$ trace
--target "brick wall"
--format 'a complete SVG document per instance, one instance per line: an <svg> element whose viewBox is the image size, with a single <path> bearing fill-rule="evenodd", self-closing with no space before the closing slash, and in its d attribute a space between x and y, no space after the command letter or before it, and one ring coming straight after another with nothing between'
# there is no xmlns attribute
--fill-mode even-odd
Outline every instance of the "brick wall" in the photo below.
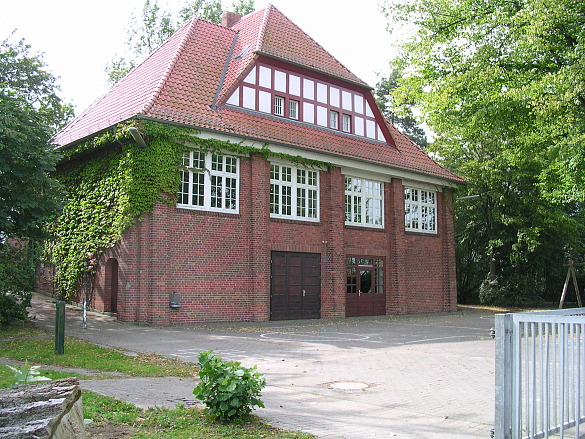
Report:
<svg viewBox="0 0 585 439"><path fill-rule="evenodd" d="M438 194L438 233L433 235L404 232L403 182L398 178L384 185L385 229L370 229L344 225L344 177L339 168L320 172L320 222L314 223L269 218L269 176L270 164L259 156L240 160L240 209L237 215L180 209L160 203L125 234L119 245L101 258L91 306L99 310L110 310L111 277L106 267L108 261L116 260L118 264L118 316L120 320L162 325L175 325L200 322L243 321L265 321L270 319L270 256L272 251L318 253L321 257L321 318L345 317L346 275L345 259L349 255L385 258L386 314L451 311L456 307L455 262L450 192ZM169 297L172 292L180 293L181 307L173 309L169 307Z"/></svg>

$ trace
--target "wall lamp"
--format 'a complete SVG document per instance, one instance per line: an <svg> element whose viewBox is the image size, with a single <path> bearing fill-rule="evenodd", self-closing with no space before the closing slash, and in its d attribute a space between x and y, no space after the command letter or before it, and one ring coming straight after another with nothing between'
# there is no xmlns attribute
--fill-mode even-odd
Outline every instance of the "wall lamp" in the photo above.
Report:
<svg viewBox="0 0 585 439"><path fill-rule="evenodd" d="M141 147L141 148L145 148L148 146L147 145L144 139L139 131L136 127L129 127L129 131L137 145Z"/></svg>

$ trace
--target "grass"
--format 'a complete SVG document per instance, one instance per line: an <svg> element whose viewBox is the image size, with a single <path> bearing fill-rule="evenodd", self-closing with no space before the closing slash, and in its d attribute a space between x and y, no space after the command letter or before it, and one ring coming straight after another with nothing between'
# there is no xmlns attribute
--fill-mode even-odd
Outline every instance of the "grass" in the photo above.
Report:
<svg viewBox="0 0 585 439"><path fill-rule="evenodd" d="M258 439L262 438L271 439L309 439L314 437L305 433L284 431L269 426L261 422L255 417L251 416L234 423L219 423L204 415L199 409L180 406L174 409L151 409L143 412L130 404L111 398L84 391L83 400L86 418L93 420L89 431L99 426L127 426L131 428L131 439L206 439L210 438L225 439Z"/></svg>
<svg viewBox="0 0 585 439"><path fill-rule="evenodd" d="M96 378L82 374L69 372L57 371L49 369L39 369L41 375L53 379L59 379L71 377L76 377L79 379L89 379ZM0 388L6 388L11 387L14 381L14 372L5 365L0 364Z"/></svg>
<svg viewBox="0 0 585 439"><path fill-rule="evenodd" d="M63 367L79 368L104 372L115 372L128 375L148 377L163 376L191 377L196 375L197 369L195 365L151 354L141 354L135 357L126 355L123 351L101 347L73 337L65 337L65 355L55 355L55 346L52 333L41 329L31 328L9 327L0 329L0 356L33 364L51 365Z"/></svg>
<svg viewBox="0 0 585 439"><path fill-rule="evenodd" d="M174 409L152 409L144 411L131 404L85 390L83 396L84 417L92 421L87 427L89 433L106 437L137 439L209 439L310 439L315 437L305 433L283 431L262 423L253 415L234 423L219 423L204 414L197 408L178 407ZM94 372L116 372L131 376L167 376L188 377L195 376L197 372L196 365L154 355L127 356L123 351L101 347L73 337L66 337L64 355L56 355L52 332L36 328L17 326L0 327L0 357L42 365L41 374L54 379L75 376L81 379L88 379L84 374L53 370L50 367L84 369ZM14 373L7 367L0 363L0 388L10 387L14 381ZM106 375L102 375L91 379L102 378Z"/></svg>

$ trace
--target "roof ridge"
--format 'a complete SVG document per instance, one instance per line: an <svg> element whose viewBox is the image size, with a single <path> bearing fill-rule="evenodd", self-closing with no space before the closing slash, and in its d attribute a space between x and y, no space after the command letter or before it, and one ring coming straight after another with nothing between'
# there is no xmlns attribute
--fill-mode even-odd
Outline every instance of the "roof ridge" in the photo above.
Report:
<svg viewBox="0 0 585 439"><path fill-rule="evenodd" d="M266 29L268 24L268 20L270 13L273 8L275 9L275 8L272 4L268 4L268 6L264 8L264 14L261 27L258 33L258 36L256 42L256 46L254 50L254 51L258 51L261 49Z"/></svg>
<svg viewBox="0 0 585 439"><path fill-rule="evenodd" d="M331 58L349 74L355 78L360 82L357 82L354 80L350 81L366 87L372 89L372 87L352 72L349 68L333 55L303 29L293 21L285 14L279 9L270 3L266 8L271 10L269 12L276 11L280 14L289 22L295 27L307 38L318 47L325 52L325 54ZM263 50L263 45L256 49L258 53L264 54L273 57ZM268 20L267 18L263 24L262 33L262 42L264 35ZM317 68L318 71L322 71L321 69ZM329 73L330 76L336 76ZM259 37L260 39L260 32Z"/></svg>
<svg viewBox="0 0 585 439"><path fill-rule="evenodd" d="M163 89L166 82L175 66L178 59L186 44L186 43L196 27L200 19L195 17L184 26L176 32L180 32L184 27L190 27L185 34L182 40L178 46L173 56L164 73L158 83L152 96L145 104L143 108L139 113L148 113ZM158 50L157 48L150 56L154 55Z"/></svg>

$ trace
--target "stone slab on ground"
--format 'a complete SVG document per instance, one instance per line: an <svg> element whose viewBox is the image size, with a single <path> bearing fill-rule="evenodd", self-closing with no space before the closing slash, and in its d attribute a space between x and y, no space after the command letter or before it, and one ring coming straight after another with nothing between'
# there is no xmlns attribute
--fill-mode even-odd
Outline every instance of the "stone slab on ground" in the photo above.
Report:
<svg viewBox="0 0 585 439"><path fill-rule="evenodd" d="M81 391L76 377L58 380L48 381L36 384L29 384L7 389L0 389L0 437L15 439L82 439L86 437L84 425Z"/></svg>

